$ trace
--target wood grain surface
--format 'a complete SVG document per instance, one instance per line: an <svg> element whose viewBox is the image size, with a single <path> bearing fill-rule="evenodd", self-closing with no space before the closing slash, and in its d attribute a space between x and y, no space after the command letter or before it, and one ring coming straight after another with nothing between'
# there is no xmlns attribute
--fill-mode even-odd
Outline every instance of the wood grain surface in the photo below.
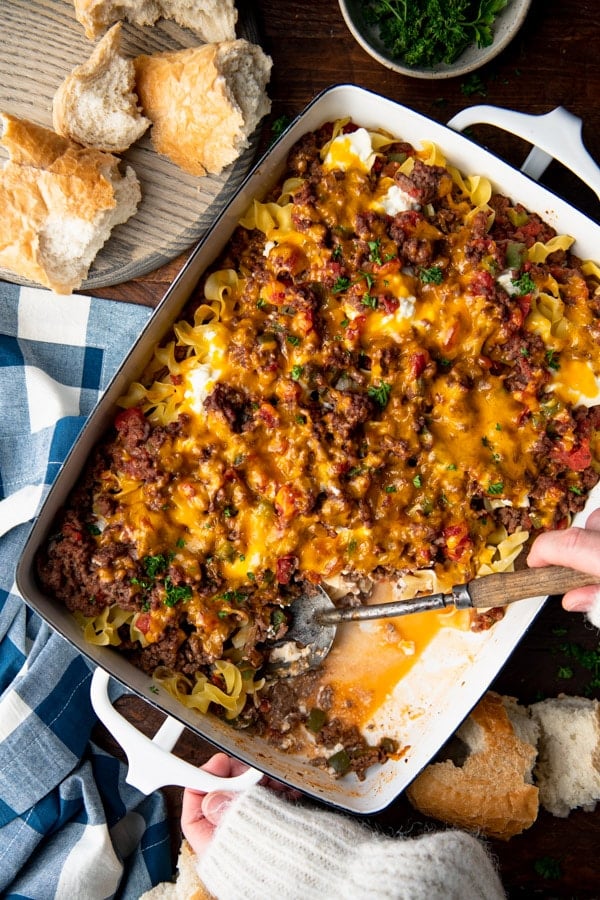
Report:
<svg viewBox="0 0 600 900"><path fill-rule="evenodd" d="M149 131L122 155L122 167L131 166L137 174L142 190L142 200L135 215L115 229L93 263L83 289L103 287L145 275L170 262L198 240L236 190L255 159L259 136L254 134L249 147L239 159L220 174L199 177L188 174L154 151ZM57 88L70 72L89 57L94 44L86 39L83 28L76 20L72 3L67 0L0 0L0 110L52 129L52 101ZM122 53L127 58L199 45L200 41L193 33L165 20L161 20L153 27L140 28L127 24L123 26ZM238 36L256 41L257 31L251 5L247 4L241 11L237 28ZM0 268L0 275L22 284L29 283Z"/></svg>
<svg viewBox="0 0 600 900"><path fill-rule="evenodd" d="M561 104L582 119L584 140L591 154L600 162L600 6L592 0L534 0L528 17L517 37L495 60L468 78L428 81L397 75L373 61L354 41L346 28L336 0L258 0L253 4L263 47L275 60L269 92L274 106L260 133L260 148L265 149L271 139L273 125L281 116L294 117L320 90L334 83L351 82L373 89L443 123L467 105L486 103L541 115ZM591 813L578 810L563 820L542 812L533 827L507 843L491 841L491 848L499 862L502 878L510 898L599 898L600 894L600 810ZM551 598L491 687L526 704L564 692L599 698L600 656L597 631L588 626L581 615L564 613L557 598ZM178 258L142 277L109 288L88 291L104 297L155 306L187 257L183 252ZM553 163L541 180L594 219L600 222L600 205L595 195L562 166ZM438 823L423 821L401 796L384 812L368 820L392 834L401 829L411 833ZM473 136L509 161L519 165L530 148L512 135L483 126L473 129ZM132 696L118 701L122 712L147 733L154 733L163 717ZM198 765L212 754L210 745L186 731L175 749L181 756ZM180 788L166 789L172 824L174 856L179 846ZM122 753L101 726L95 731L98 740L121 757ZM16 0L0 0L0 18L7 6L16 7ZM0 92L5 77L0 71ZM49 92L44 82L38 88Z"/></svg>

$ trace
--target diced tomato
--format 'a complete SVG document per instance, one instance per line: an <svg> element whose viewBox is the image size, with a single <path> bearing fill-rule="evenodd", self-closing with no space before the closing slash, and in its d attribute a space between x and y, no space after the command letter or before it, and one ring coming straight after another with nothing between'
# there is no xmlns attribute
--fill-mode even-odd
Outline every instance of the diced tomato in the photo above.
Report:
<svg viewBox="0 0 600 900"><path fill-rule="evenodd" d="M524 320L529 314L531 310L532 300L532 294L526 294L518 297L517 301L523 315Z"/></svg>
<svg viewBox="0 0 600 900"><path fill-rule="evenodd" d="M360 338L363 328L366 322L366 316L360 315L353 319L346 329L345 336L349 342L354 343Z"/></svg>
<svg viewBox="0 0 600 900"><path fill-rule="evenodd" d="M148 632L151 622L151 618L149 613L141 613L135 620L135 626L138 630L144 634Z"/></svg>
<svg viewBox="0 0 600 900"><path fill-rule="evenodd" d="M298 565L298 558L292 555L289 555L278 558L276 566L276 572L277 582L280 584L289 584L292 576Z"/></svg>
<svg viewBox="0 0 600 900"><path fill-rule="evenodd" d="M67 521L62 527L62 534L67 538L73 541L78 542L82 541L83 535L81 530L77 529L71 525Z"/></svg>
<svg viewBox="0 0 600 900"><path fill-rule="evenodd" d="M584 442L569 451L562 450L558 447L553 449L552 457L557 461L574 471L582 471L590 466L593 458L588 443Z"/></svg>
<svg viewBox="0 0 600 900"><path fill-rule="evenodd" d="M280 422L279 416L275 408L270 403L262 402L258 411L258 415L268 428L275 428L279 426Z"/></svg>
<svg viewBox="0 0 600 900"><path fill-rule="evenodd" d="M145 423L145 417L141 409L137 407L131 407L121 411L115 416L114 424L118 431L126 429L131 422L137 420L141 423Z"/></svg>
<svg viewBox="0 0 600 900"><path fill-rule="evenodd" d="M388 314L392 314L398 309L399 305L399 300L392 296L385 294L378 297L378 305Z"/></svg>
<svg viewBox="0 0 600 900"><path fill-rule="evenodd" d="M480 270L475 275L471 281L469 288L471 293L480 295L487 296L495 289L495 282L493 276L488 272L484 270Z"/></svg>
<svg viewBox="0 0 600 900"><path fill-rule="evenodd" d="M469 535L466 523L461 523L446 527L443 533L446 545L446 554L448 558L457 562L472 545L472 541Z"/></svg>
<svg viewBox="0 0 600 900"><path fill-rule="evenodd" d="M409 371L412 378L418 378L424 371L430 359L429 354L426 350L422 351L422 352L411 354L409 361Z"/></svg>

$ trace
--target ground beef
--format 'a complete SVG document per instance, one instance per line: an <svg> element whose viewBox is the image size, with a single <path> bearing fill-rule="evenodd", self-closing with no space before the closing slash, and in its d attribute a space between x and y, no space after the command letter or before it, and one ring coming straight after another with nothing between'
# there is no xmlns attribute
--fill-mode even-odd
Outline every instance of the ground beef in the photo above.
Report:
<svg viewBox="0 0 600 900"><path fill-rule="evenodd" d="M421 204L431 203L441 195L443 186L447 191L451 185L447 170L443 167L428 165L416 158L410 175L405 175L401 172L397 171L394 177L398 186Z"/></svg>
<svg viewBox="0 0 600 900"><path fill-rule="evenodd" d="M251 407L251 400L244 391L223 383L218 382L203 403L206 410L219 413L225 420L234 433L240 433L247 429L252 422L253 414Z"/></svg>
<svg viewBox="0 0 600 900"><path fill-rule="evenodd" d="M157 642L141 649L132 650L127 654L134 665L151 675L158 666L163 666L174 669L177 663L178 651L183 637L182 633L178 627L167 626Z"/></svg>

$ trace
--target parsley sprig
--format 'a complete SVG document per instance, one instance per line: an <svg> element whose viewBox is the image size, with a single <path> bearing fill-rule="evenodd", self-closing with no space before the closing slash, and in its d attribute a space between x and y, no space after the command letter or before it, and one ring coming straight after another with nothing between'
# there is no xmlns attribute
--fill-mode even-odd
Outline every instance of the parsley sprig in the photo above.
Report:
<svg viewBox="0 0 600 900"><path fill-rule="evenodd" d="M381 40L394 58L401 60L410 66L432 66L438 63L452 64L469 45L475 44L479 47L489 46L493 40L493 28L496 17L506 6L509 0L368 0L363 6L365 22L378 28Z"/></svg>

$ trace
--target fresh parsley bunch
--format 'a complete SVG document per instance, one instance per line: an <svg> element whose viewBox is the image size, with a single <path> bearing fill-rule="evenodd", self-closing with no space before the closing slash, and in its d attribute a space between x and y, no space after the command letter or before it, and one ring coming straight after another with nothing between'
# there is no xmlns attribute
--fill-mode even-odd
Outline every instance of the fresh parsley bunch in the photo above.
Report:
<svg viewBox="0 0 600 900"><path fill-rule="evenodd" d="M411 66L430 67L438 63L452 64L468 46L475 44L480 47L490 46L493 39L493 25L497 16L507 5L510 0L367 0L363 5L363 14L367 23L378 27L381 40L392 56Z"/></svg>

